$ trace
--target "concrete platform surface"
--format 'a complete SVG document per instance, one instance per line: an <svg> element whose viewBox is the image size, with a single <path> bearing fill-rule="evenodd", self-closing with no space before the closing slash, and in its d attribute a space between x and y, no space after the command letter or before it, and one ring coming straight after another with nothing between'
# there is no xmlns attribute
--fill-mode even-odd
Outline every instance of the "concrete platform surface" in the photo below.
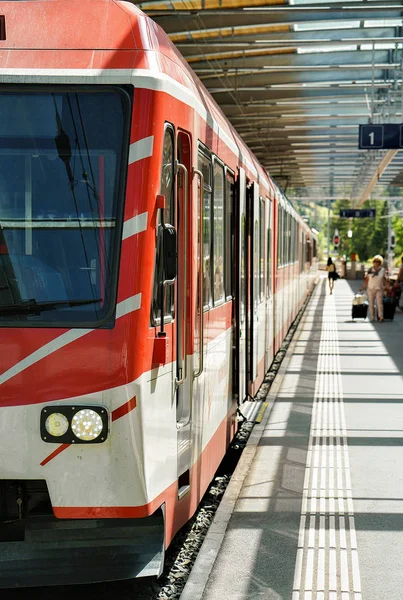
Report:
<svg viewBox="0 0 403 600"><path fill-rule="evenodd" d="M397 311L394 322L373 323L351 319L351 301L361 282L337 280L333 296L329 294L326 280L321 280L314 292L268 397L270 408L261 424L255 427L203 545L191 575L180 600L403 600L403 313Z"/></svg>

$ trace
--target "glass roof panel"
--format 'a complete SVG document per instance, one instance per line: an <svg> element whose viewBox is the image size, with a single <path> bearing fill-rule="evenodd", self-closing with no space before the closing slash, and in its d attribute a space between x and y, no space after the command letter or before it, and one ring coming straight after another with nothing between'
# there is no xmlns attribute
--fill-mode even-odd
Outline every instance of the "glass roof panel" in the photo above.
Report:
<svg viewBox="0 0 403 600"><path fill-rule="evenodd" d="M357 45L339 45L335 44L333 45L331 44L329 45L313 47L297 47L297 53L300 54L323 53L330 52L353 51L357 51Z"/></svg>
<svg viewBox="0 0 403 600"><path fill-rule="evenodd" d="M361 21L357 20L334 20L330 21L318 20L318 21L302 23L297 23L293 26L295 31L320 31L334 29L334 30L343 29L347 29L360 28ZM371 28L377 25L369 25Z"/></svg>
<svg viewBox="0 0 403 600"><path fill-rule="evenodd" d="M367 19L369 20L364 20L364 28L377 27L399 27L403 25L403 19Z"/></svg>

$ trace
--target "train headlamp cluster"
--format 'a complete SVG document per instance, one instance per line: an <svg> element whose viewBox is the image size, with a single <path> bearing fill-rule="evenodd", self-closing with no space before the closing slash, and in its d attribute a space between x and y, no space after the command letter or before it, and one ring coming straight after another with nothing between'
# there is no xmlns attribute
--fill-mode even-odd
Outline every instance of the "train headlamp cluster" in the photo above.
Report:
<svg viewBox="0 0 403 600"><path fill-rule="evenodd" d="M107 410L101 406L62 406L48 406L41 411L40 426L40 431L42 440L48 443L86 444L91 443L102 443L108 438L108 424L109 422Z"/></svg>

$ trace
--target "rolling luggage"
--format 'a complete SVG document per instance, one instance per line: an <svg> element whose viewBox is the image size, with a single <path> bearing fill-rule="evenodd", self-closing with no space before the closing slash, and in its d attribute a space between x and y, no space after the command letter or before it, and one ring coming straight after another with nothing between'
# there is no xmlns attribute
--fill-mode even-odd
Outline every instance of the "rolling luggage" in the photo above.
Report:
<svg viewBox="0 0 403 600"><path fill-rule="evenodd" d="M396 306L396 301L394 298L388 297L384 297L383 302L383 311L384 315L383 315L385 320L393 320L395 312Z"/></svg>
<svg viewBox="0 0 403 600"><path fill-rule="evenodd" d="M366 294L359 293L354 296L352 304L352 318L353 320L357 318L366 319L368 310L368 305L367 298Z"/></svg>
<svg viewBox="0 0 403 600"><path fill-rule="evenodd" d="M366 319L368 310L368 305L367 303L364 303L360 304L353 304L352 309L352 319Z"/></svg>

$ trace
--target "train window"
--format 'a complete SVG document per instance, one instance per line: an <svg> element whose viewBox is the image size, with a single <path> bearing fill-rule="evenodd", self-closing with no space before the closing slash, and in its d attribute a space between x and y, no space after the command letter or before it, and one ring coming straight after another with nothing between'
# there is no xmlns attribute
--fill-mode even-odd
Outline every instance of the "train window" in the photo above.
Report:
<svg viewBox="0 0 403 600"><path fill-rule="evenodd" d="M164 286L162 235L162 225L161 214L159 214L157 223L156 234L156 251L152 309L152 320L154 325L160 322L161 309L164 315L164 321L170 321L174 316L174 297L175 285ZM175 225L174 196L175 163L174 156L174 132L173 128L170 124L166 124L165 128L163 144L161 173L160 188L160 194L165 196L165 208L163 212L163 216L164 224Z"/></svg>
<svg viewBox="0 0 403 600"><path fill-rule="evenodd" d="M214 159L213 205L213 288L214 304L220 303L225 299L224 290L224 233L225 223L224 216L225 212L224 191L224 166Z"/></svg>
<svg viewBox="0 0 403 600"><path fill-rule="evenodd" d="M212 172L211 158L205 155L200 153L198 158L199 163L198 168L203 174L204 179L203 190L203 303L204 307L209 307L212 302L211 277L211 213L212 191Z"/></svg>
<svg viewBox="0 0 403 600"><path fill-rule="evenodd" d="M301 255L301 272L305 271L306 253L306 238L305 233L302 233Z"/></svg>
<svg viewBox="0 0 403 600"><path fill-rule="evenodd" d="M298 248L299 255L299 259L300 263L299 264L299 269L301 273L303 269L304 253L303 249L304 245L303 238L304 240L304 235L302 231L300 231L300 234L298 242L299 242L299 250Z"/></svg>
<svg viewBox="0 0 403 600"><path fill-rule="evenodd" d="M167 125L165 132L163 146L162 166L161 171L160 194L165 196L164 223L167 224L174 225L175 216L174 209L174 180L175 176L174 171L175 166L174 155L174 134L173 127Z"/></svg>
<svg viewBox="0 0 403 600"><path fill-rule="evenodd" d="M288 245L287 258L287 262L290 264L292 260L292 256L291 251L292 253L292 238L291 234L292 226L292 218L291 213L288 213L288 224L287 237Z"/></svg>
<svg viewBox="0 0 403 600"><path fill-rule="evenodd" d="M280 227L279 232L280 238L279 243L280 241L280 266L283 266L284 262L284 256L283 252L284 246L284 212L282 208L280 208L281 217L280 222Z"/></svg>
<svg viewBox="0 0 403 600"><path fill-rule="evenodd" d="M248 289L246 275L246 251L241 251L240 276L240 319L241 323L245 322L246 316L247 290ZM247 246L247 235L246 218L246 214L244 211L241 216L241 223L240 244L243 244L246 249Z"/></svg>
<svg viewBox="0 0 403 600"><path fill-rule="evenodd" d="M256 213L254 220L254 232L253 239L254 243L253 254L253 272L254 282L253 284L254 306L256 310L259 299L259 293L260 271L260 238L259 217L259 213Z"/></svg>
<svg viewBox="0 0 403 600"><path fill-rule="evenodd" d="M311 266L312 260L312 245L311 240L308 236L306 242L306 255L307 257L306 262L308 262Z"/></svg>
<svg viewBox="0 0 403 600"><path fill-rule="evenodd" d="M283 207L282 210L282 225L281 246L281 264L283 267L286 263L286 212Z"/></svg>
<svg viewBox="0 0 403 600"><path fill-rule="evenodd" d="M290 213L287 214L288 219L287 220L288 224L287 233L287 242L288 246L287 251L287 261L289 265L291 262L291 249L292 251L291 244L291 230L292 218Z"/></svg>
<svg viewBox="0 0 403 600"><path fill-rule="evenodd" d="M233 271L234 249L233 213L234 201L234 175L226 169L226 177L225 208L225 258L224 262L225 282L225 293L228 298L233 295L233 286L232 275Z"/></svg>
<svg viewBox="0 0 403 600"><path fill-rule="evenodd" d="M280 267L282 263L282 208L279 204L278 207L278 217L277 238L277 263L278 267Z"/></svg>
<svg viewBox="0 0 403 600"><path fill-rule="evenodd" d="M294 261L293 255L294 249L294 219L291 213L290 216L290 250L289 254L290 258L290 263L291 265Z"/></svg>
<svg viewBox="0 0 403 600"><path fill-rule="evenodd" d="M271 271L272 267L271 260L271 202L268 198L265 203L268 207L268 217L266 226L267 228L267 241L266 239L267 247L267 267L266 288L266 296L269 297L271 293Z"/></svg>
<svg viewBox="0 0 403 600"><path fill-rule="evenodd" d="M291 264L293 261L293 254L292 256L293 248L293 218L290 212L289 217L289 263Z"/></svg>
<svg viewBox="0 0 403 600"><path fill-rule="evenodd" d="M285 264L285 259L286 237L286 214L284 209L283 208L281 210L282 214L282 218L281 239L281 265L284 266Z"/></svg>
<svg viewBox="0 0 403 600"><path fill-rule="evenodd" d="M129 121L131 98L124 90L114 86L90 90L79 86L67 89L45 86L39 91L27 91L22 88L12 92L3 90L0 99L1 174L0 191L0 325L5 326L92 327L106 324L115 308L118 268L118 253L121 242L121 224L123 220L123 199L130 130Z"/></svg>
<svg viewBox="0 0 403 600"><path fill-rule="evenodd" d="M259 217L260 231L259 254L260 252L259 263L259 297L261 301L264 296L264 273L265 251L264 245L265 241L265 203L263 199L264 198L260 198L259 209L260 213Z"/></svg>
<svg viewBox="0 0 403 600"><path fill-rule="evenodd" d="M287 226L288 228L287 222L287 218L288 216L286 211L284 208L283 213L283 255L282 264L285 265L287 264Z"/></svg>

